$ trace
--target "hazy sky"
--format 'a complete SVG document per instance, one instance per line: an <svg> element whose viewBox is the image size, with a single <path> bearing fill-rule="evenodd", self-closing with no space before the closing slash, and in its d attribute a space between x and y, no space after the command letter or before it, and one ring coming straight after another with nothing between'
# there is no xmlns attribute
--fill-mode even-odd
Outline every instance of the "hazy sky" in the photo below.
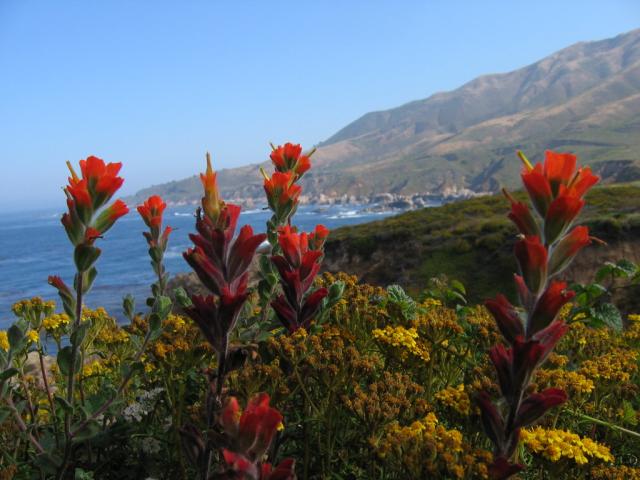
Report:
<svg viewBox="0 0 640 480"><path fill-rule="evenodd" d="M146 186L186 177L203 169L204 151L211 150L217 168L259 162L267 158L269 140L278 143L291 140L311 147L368 111L384 109L456 87L481 74L503 72L522 67L572 43L605 38L640 27L640 2L636 0L581 1L371 1L169 1L62 1L0 0L0 162L3 182L0 192L0 210L26 209L41 206L64 205L60 188L66 181L65 159L76 161L91 154L123 163L124 195Z"/></svg>

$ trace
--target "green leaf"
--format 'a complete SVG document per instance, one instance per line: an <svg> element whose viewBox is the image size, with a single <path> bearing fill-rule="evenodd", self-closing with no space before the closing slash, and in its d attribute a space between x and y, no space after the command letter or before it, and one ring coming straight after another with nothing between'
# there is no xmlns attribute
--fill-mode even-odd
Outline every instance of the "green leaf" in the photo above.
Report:
<svg viewBox="0 0 640 480"><path fill-rule="evenodd" d="M61 349L58 353L57 358L57 362L61 372L63 375L68 376L70 372L72 355L72 346L66 346ZM79 372L81 367L79 359L79 355L76 353L75 369L75 373Z"/></svg>
<svg viewBox="0 0 640 480"><path fill-rule="evenodd" d="M623 421L628 424L633 426L637 426L638 422L635 409L634 409L632 403L626 400L623 400Z"/></svg>
<svg viewBox="0 0 640 480"><path fill-rule="evenodd" d="M123 310L125 315L129 320L133 320L135 313L135 299L131 294L127 294L123 299Z"/></svg>
<svg viewBox="0 0 640 480"><path fill-rule="evenodd" d="M64 398L58 395L54 395L54 402L60 406L65 412L66 413L72 414L74 410L73 406Z"/></svg>
<svg viewBox="0 0 640 480"><path fill-rule="evenodd" d="M174 290L174 295L176 300L180 306L184 308L188 308L193 305L191 300L187 293L183 287L179 287Z"/></svg>
<svg viewBox="0 0 640 480"><path fill-rule="evenodd" d="M466 290L464 286L460 281L454 279L450 281L450 285L452 289L458 292L463 295L466 295Z"/></svg>
<svg viewBox="0 0 640 480"><path fill-rule="evenodd" d="M344 292L345 287L345 283L341 281L336 281L330 286L329 291L329 297L332 304L334 304L341 299Z"/></svg>
<svg viewBox="0 0 640 480"><path fill-rule="evenodd" d="M18 369L12 367L7 369L0 373L0 381L4 381L14 376L19 373Z"/></svg>
<svg viewBox="0 0 640 480"><path fill-rule="evenodd" d="M88 331L91 327L90 322L86 321L79 325L77 329L71 334L71 343L80 346L84 340Z"/></svg>
<svg viewBox="0 0 640 480"><path fill-rule="evenodd" d="M159 337L162 333L162 320L159 315L155 314L150 314L149 321L149 341L153 341Z"/></svg>
<svg viewBox="0 0 640 480"><path fill-rule="evenodd" d="M8 339L11 349L15 350L22 346L23 341L25 338L23 331L18 325L14 324L7 330Z"/></svg>
<svg viewBox="0 0 640 480"><path fill-rule="evenodd" d="M97 270L95 267L91 267L87 272L84 272L83 277L83 293L87 293L90 289L92 286L94 281L97 276Z"/></svg>
<svg viewBox="0 0 640 480"><path fill-rule="evenodd" d="M74 254L74 261L79 272L84 272L90 269L101 254L101 250L96 247L84 244L81 244L75 247Z"/></svg>
<svg viewBox="0 0 640 480"><path fill-rule="evenodd" d="M601 322L616 331L622 331L623 327L623 322L622 317L618 309L613 305L609 303L605 303L592 308L592 316L594 320Z"/></svg>
<svg viewBox="0 0 640 480"><path fill-rule="evenodd" d="M166 296L158 296L154 304L153 308L153 312L159 316L162 320L167 318L171 311L172 307L172 302L170 298Z"/></svg>

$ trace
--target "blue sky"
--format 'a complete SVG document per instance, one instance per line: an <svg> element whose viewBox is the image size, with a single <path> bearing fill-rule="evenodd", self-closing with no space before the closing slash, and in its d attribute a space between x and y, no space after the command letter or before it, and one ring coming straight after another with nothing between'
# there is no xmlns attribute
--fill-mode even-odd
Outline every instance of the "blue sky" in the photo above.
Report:
<svg viewBox="0 0 640 480"><path fill-rule="evenodd" d="M123 161L124 195L146 186L186 177L203 170L205 150L210 150L217 168L260 162L267 157L269 140L278 143L291 140L311 147L368 111L385 109L456 87L481 74L503 72L522 67L574 42L602 39L640 27L640 2L634 0L517 2L513 1L290 1L63 1L0 0L0 162L4 181L0 193L0 210L20 210L65 203L60 188L66 181L65 160L76 161L93 153L109 161Z"/></svg>

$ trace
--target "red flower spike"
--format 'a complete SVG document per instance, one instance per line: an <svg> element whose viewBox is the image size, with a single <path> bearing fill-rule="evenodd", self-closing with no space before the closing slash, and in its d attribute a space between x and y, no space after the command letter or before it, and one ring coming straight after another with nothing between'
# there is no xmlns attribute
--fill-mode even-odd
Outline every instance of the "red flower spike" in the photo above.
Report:
<svg viewBox="0 0 640 480"><path fill-rule="evenodd" d="M278 270L284 295L278 296L271 304L281 322L291 333L302 327L307 328L320 307L322 299L328 295L328 291L322 287L304 297L311 287L320 267L321 258L323 254L321 248L329 230L322 226L317 226L314 232L309 235L305 232L297 233L294 228L287 225L278 229L278 242L284 254L272 256L271 260Z"/></svg>
<svg viewBox="0 0 640 480"><path fill-rule="evenodd" d="M297 318L298 316L296 311L294 310L286 299L284 295L279 295L275 300L270 303L275 312L281 322L290 333L293 333L300 328Z"/></svg>
<svg viewBox="0 0 640 480"><path fill-rule="evenodd" d="M570 153L560 153L549 150L545 152L544 170L544 174L549 182L553 195L557 196L559 191L560 185L567 185L572 179L575 170L577 157Z"/></svg>
<svg viewBox="0 0 640 480"><path fill-rule="evenodd" d="M231 471L242 476L232 478L239 478L246 479L244 478L254 479L258 478L258 468L255 462L251 461L241 454L235 453L227 449L223 449L223 457Z"/></svg>
<svg viewBox="0 0 640 480"><path fill-rule="evenodd" d="M111 163L105 164L103 160L94 156L90 156L85 160L79 161L83 179L87 181L89 190L92 192L93 209L97 210L107 202L123 184L123 179L117 176L121 168L122 163Z"/></svg>
<svg viewBox="0 0 640 480"><path fill-rule="evenodd" d="M540 232L538 224L531 212L527 204L518 201L505 189L501 190L505 196L510 202L511 206L511 210L508 216L518 228L521 234L529 236L540 236Z"/></svg>
<svg viewBox="0 0 640 480"><path fill-rule="evenodd" d="M88 188L87 180L83 179L79 180L74 180L71 176L69 179L69 184L66 188L66 190L71 196L75 202L78 207L90 209L92 206L92 202L91 195Z"/></svg>
<svg viewBox="0 0 640 480"><path fill-rule="evenodd" d="M558 313L563 306L575 296L575 292L568 290L566 282L558 281L552 281L551 283L537 301L535 308L529 319L527 330L527 335L531 336L544 329L554 321Z"/></svg>
<svg viewBox="0 0 640 480"><path fill-rule="evenodd" d="M569 187L574 191L576 195L580 197L584 196L591 187L598 183L599 177L592 174L590 167L586 167L578 170L574 180L570 183Z"/></svg>
<svg viewBox="0 0 640 480"><path fill-rule="evenodd" d="M193 305L185 309L187 314L198 326L206 339L217 352L223 352L229 332L234 328L237 318L248 295L246 289L233 295L223 292L218 302L214 296L204 296L193 295L191 298Z"/></svg>
<svg viewBox="0 0 640 480"><path fill-rule="evenodd" d="M562 320L555 320L550 325L536 333L533 337L534 340L538 342L541 347L539 355L535 361L537 365L541 365L546 359L560 339L565 335L569 328Z"/></svg>
<svg viewBox="0 0 640 480"><path fill-rule="evenodd" d="M536 294L541 290L545 283L547 278L547 251L544 245L540 241L539 237L527 237L515 243L515 255L518 261L521 273L526 285L532 293Z"/></svg>
<svg viewBox="0 0 640 480"><path fill-rule="evenodd" d="M578 215L586 202L578 197L573 191L561 186L560 193L558 197L553 200L548 209L545 219L545 244L550 245L555 242L560 235L568 228Z"/></svg>
<svg viewBox="0 0 640 480"><path fill-rule="evenodd" d="M516 337L524 335L524 329L522 321L514 306L510 304L504 295L498 294L495 299L487 300L485 305L495 319L497 325L505 339L511 344L514 342Z"/></svg>
<svg viewBox="0 0 640 480"><path fill-rule="evenodd" d="M525 169L521 176L523 182L533 204L536 209L541 216L545 216L549 205L553 198L551 187L547 178L543 173L543 166L540 164L536 164L532 170Z"/></svg>
<svg viewBox="0 0 640 480"><path fill-rule="evenodd" d="M241 414L241 410L238 402L235 397L230 397L227 401L220 415L220 422L226 434L232 437L236 436L238 432L239 425L238 425Z"/></svg>
<svg viewBox="0 0 640 480"><path fill-rule="evenodd" d="M573 230L560 240L553 250L549 263L549 271L550 275L555 275L559 273L570 263L580 250L591 243L591 239L588 227L582 226L576 226Z"/></svg>
<svg viewBox="0 0 640 480"><path fill-rule="evenodd" d="M497 344L489 350L489 356L496 370L499 383L502 394L506 397L509 397L513 395L513 382L512 375L513 353L513 348L506 349L502 344Z"/></svg>
<svg viewBox="0 0 640 480"><path fill-rule="evenodd" d="M278 229L278 242L289 265L294 268L299 268L302 258L304 246L308 245L305 232L299 234L294 227L287 225Z"/></svg>
<svg viewBox="0 0 640 480"><path fill-rule="evenodd" d="M159 228L162 223L162 216L166 206L166 204L159 195L152 195L143 204L138 206L137 210L140 215L147 226L151 228Z"/></svg>
<svg viewBox="0 0 640 480"><path fill-rule="evenodd" d="M534 393L528 396L521 404L518 410L515 421L516 427L524 427L530 425L541 417L551 408L555 406L560 405L566 402L568 398L566 393L562 389L554 388L549 388L538 393Z"/></svg>
<svg viewBox="0 0 640 480"><path fill-rule="evenodd" d="M494 459L493 463L489 467L488 472L491 479L497 480L505 480L514 475L518 473L524 469L524 465L511 463L505 457L501 456Z"/></svg>
<svg viewBox="0 0 640 480"><path fill-rule="evenodd" d="M121 200L116 200L113 204L103 210L95 221L95 228L102 234L109 230L119 218L127 214L129 210L126 204Z"/></svg>
<svg viewBox="0 0 640 480"><path fill-rule="evenodd" d="M61 278L62 277L52 275L48 277L48 283L58 290L60 294L72 298L72 294L69 288Z"/></svg>
<svg viewBox="0 0 640 480"><path fill-rule="evenodd" d="M260 480L295 480L295 461L290 458L285 459L274 468L270 464L266 463L262 464L261 471Z"/></svg>
<svg viewBox="0 0 640 480"><path fill-rule="evenodd" d="M529 310L534 306L530 304L534 301L531 293L526 285L522 276L514 274L514 281L516 285L516 288L521 305L523 305L526 311L531 311Z"/></svg>
<svg viewBox="0 0 640 480"><path fill-rule="evenodd" d="M323 225L317 224L313 233L309 234L309 245L310 249L315 250L322 250L322 249L330 231Z"/></svg>
<svg viewBox="0 0 640 480"><path fill-rule="evenodd" d="M84 228L83 224L78 215L76 207L75 201L70 198L67 199L68 213L62 214L61 220L69 239L74 246L76 246L84 240L83 232Z"/></svg>
<svg viewBox="0 0 640 480"><path fill-rule="evenodd" d="M273 210L278 211L283 207L297 202L299 196L302 190L300 186L294 184L293 172L275 172L270 179L266 178L264 181L264 187L270 206Z"/></svg>
<svg viewBox="0 0 640 480"><path fill-rule="evenodd" d="M476 400L481 412L481 418L485 432L491 441L496 445L498 449L502 450L504 443L504 420L491 400L487 392L481 391L477 396Z"/></svg>
<svg viewBox="0 0 640 480"><path fill-rule="evenodd" d="M253 397L247 405L246 409L241 414L235 400L229 400L221 418L222 424L231 441L230 450L245 457L252 462L260 461L269 447L276 432L281 425L283 417L277 410L269 406L269 395L263 392Z"/></svg>
<svg viewBox="0 0 640 480"><path fill-rule="evenodd" d="M522 202L515 202L511 204L511 211L507 217L512 220L517 227L521 234L531 236L539 236L540 234L539 227L528 206Z"/></svg>
<svg viewBox="0 0 640 480"><path fill-rule="evenodd" d="M285 145L276 147L271 153L270 157L275 167L278 172L285 172L292 171L299 179L311 166L309 156L301 155L302 151L302 148L299 144L295 145L287 142Z"/></svg>
<svg viewBox="0 0 640 480"><path fill-rule="evenodd" d="M207 165L206 172L199 175L204 189L204 196L202 199L202 207L205 214L208 217L215 223L216 223L224 202L221 201L217 184L217 175L212 168L210 155L207 151L206 157Z"/></svg>

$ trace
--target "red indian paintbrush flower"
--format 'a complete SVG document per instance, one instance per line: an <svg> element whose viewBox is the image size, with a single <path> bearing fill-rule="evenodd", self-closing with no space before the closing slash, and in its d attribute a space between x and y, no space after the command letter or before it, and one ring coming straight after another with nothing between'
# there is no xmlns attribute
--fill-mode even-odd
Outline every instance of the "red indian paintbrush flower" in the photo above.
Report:
<svg viewBox="0 0 640 480"><path fill-rule="evenodd" d="M278 172L285 172L292 171L298 179L311 167L309 155L301 155L302 151L302 147L298 144L286 143L286 144L273 149L270 155L272 161Z"/></svg>
<svg viewBox="0 0 640 480"><path fill-rule="evenodd" d="M580 250L591 243L591 239L588 227L582 226L577 226L557 243L552 253L549 264L549 270L551 274L558 274L570 263Z"/></svg>
<svg viewBox="0 0 640 480"><path fill-rule="evenodd" d="M538 293L543 287L547 278L547 250L541 242L539 237L534 236L532 237L526 237L516 242L514 250L522 275L527 286L531 292Z"/></svg>
<svg viewBox="0 0 640 480"><path fill-rule="evenodd" d="M137 210L147 226L151 228L159 228L162 223L162 216L166 206L166 204L159 195L153 195L148 198L143 204L138 206Z"/></svg>
<svg viewBox="0 0 640 480"><path fill-rule="evenodd" d="M568 290L566 282L558 281L553 280L551 283L539 298L533 311L528 320L527 331L528 335L533 335L547 327L556 317L562 307L575 296L575 292Z"/></svg>
<svg viewBox="0 0 640 480"><path fill-rule="evenodd" d="M87 180L90 190L95 193L94 198L94 208L98 208L109 200L113 195L121 186L123 182L122 178L117 176L121 168L122 163L111 163L105 164L103 160L95 156L91 156L84 160L79 161L83 179Z"/></svg>
<svg viewBox="0 0 640 480"><path fill-rule="evenodd" d="M264 183L264 189L267 195L270 205L270 207L273 202L274 210L289 203L296 202L301 192L302 188L294 183L294 177L292 172L274 172L271 178L265 178Z"/></svg>
<svg viewBox="0 0 640 480"><path fill-rule="evenodd" d="M111 228L117 220L129 212L127 205L121 200L116 200L114 203L104 209L97 218L95 222L95 226L98 231L103 234Z"/></svg>
<svg viewBox="0 0 640 480"><path fill-rule="evenodd" d="M567 153L559 153L551 151L546 151L544 164L531 165L521 152L518 152L525 165L522 175L522 180L537 211L542 217L546 217L548 209L553 201L567 190L571 190L571 196L579 199L598 181L598 177L591 174L590 168L585 168L575 171L576 163L575 155ZM552 243L548 239L546 243Z"/></svg>
<svg viewBox="0 0 640 480"><path fill-rule="evenodd" d="M573 179L577 157L570 153L562 153L550 151L546 151L545 154L544 171L544 175L549 183L552 192L554 196L557 196L559 191L560 185L566 185Z"/></svg>
<svg viewBox="0 0 640 480"><path fill-rule="evenodd" d="M314 232L310 233L308 241L310 249L315 250L322 250L329 233L329 229L324 226L325 225L317 224L315 228Z"/></svg>
<svg viewBox="0 0 640 480"><path fill-rule="evenodd" d="M485 305L495 319L496 323L502 334L508 342L512 344L518 336L524 335L524 327L520 316L513 305L510 304L504 295L498 294L495 299L485 301Z"/></svg>
<svg viewBox="0 0 640 480"><path fill-rule="evenodd" d="M547 410L566 401L568 397L563 390L552 388L525 396L534 372L546 359L568 328L562 321L557 319L559 311L575 294L566 283L550 279L568 265L580 249L591 243L587 227L577 227L565 234L580 212L585 202L582 197L599 179L587 168L576 170L576 156L571 154L546 151L544 163L532 166L523 153L517 152L525 166L522 175L524 185L540 219L536 219L527 205L515 200L508 192L504 192L511 203L509 217L516 225L523 237L516 242L514 251L522 275L515 275L514 279L520 302L526 313L527 320L524 329L516 309L501 294L485 303L510 347L498 343L488 353L495 368L504 402L504 415L491 401L486 392L481 393L477 399L486 433L495 446L494 461L488 470L492 478L506 479L522 469L523 465L509 462L518 444L520 429L538 420Z"/></svg>
<svg viewBox="0 0 640 480"><path fill-rule="evenodd" d="M315 250L310 248L309 241L309 235L305 232L297 233L295 229L287 225L278 230L278 242L284 254L271 256L271 261L276 267L279 273L284 294L278 296L271 304L280 320L291 333L301 327L308 328L313 316L317 313L322 301L328 294L328 289L320 288L307 295L320 268L320 263L323 253L321 249ZM313 239L313 248L317 245L321 247L328 234L326 227L321 226L316 228Z"/></svg>
<svg viewBox="0 0 640 480"><path fill-rule="evenodd" d="M546 245L550 245L568 228L578 215L586 202L577 195L573 189L568 189L561 184L560 193L551 203L547 211L545 218L545 228L544 232Z"/></svg>
<svg viewBox="0 0 640 480"><path fill-rule="evenodd" d="M202 207L206 216L216 223L224 202L221 201L217 184L217 175L212 168L210 155L207 151L206 157L207 165L206 172L199 175L204 189L204 196L202 199Z"/></svg>
<svg viewBox="0 0 640 480"><path fill-rule="evenodd" d="M241 411L236 398L232 397L228 400L220 415L220 422L229 441L229 451L243 456L251 462L260 461L270 445L277 431L282 428L282 422L283 418L279 411L269 405L270 399L268 394L263 392L258 394L251 399L244 411Z"/></svg>

